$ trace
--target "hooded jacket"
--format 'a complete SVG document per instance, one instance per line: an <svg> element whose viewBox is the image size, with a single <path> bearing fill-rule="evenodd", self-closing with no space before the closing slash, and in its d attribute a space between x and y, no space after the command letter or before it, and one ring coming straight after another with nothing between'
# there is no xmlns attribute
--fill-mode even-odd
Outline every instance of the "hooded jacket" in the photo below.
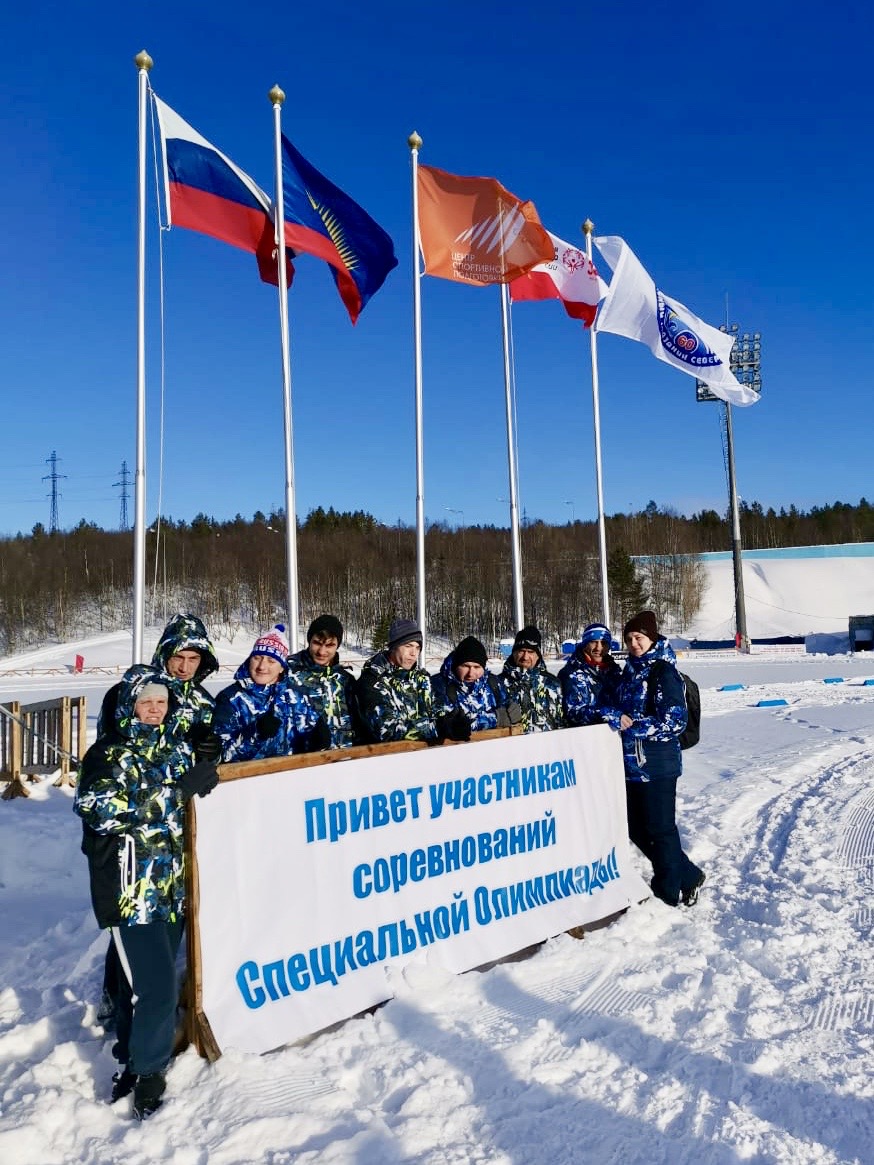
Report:
<svg viewBox="0 0 874 1165"><path fill-rule="evenodd" d="M257 684L248 673L251 655L236 670L233 683L220 692L216 699L212 728L221 741L223 762L232 762L295 754L310 751L312 744L311 733L319 722L319 715L307 697L289 684L286 672L275 683L267 685ZM258 733L258 720L270 713L279 721L276 731L264 740Z"/></svg>
<svg viewBox="0 0 874 1165"><path fill-rule="evenodd" d="M304 649L289 657L288 663L288 681L291 686L299 690L315 709L326 721L331 738L330 749L346 748L359 743L355 699L355 681L351 672L339 664L339 652L329 665L321 665L314 661L308 649Z"/></svg>
<svg viewBox="0 0 874 1165"><path fill-rule="evenodd" d="M671 777L678 777L682 771L681 751L678 738L686 725L687 715L682 682L676 667L676 657L667 639L659 637L648 651L639 657L629 655L609 706L603 704L601 711L604 721L617 731L621 731L626 780L644 782ZM656 661L663 661L670 666L659 668L651 686L648 681L651 668ZM629 728L622 730L619 722L623 713L635 721Z"/></svg>
<svg viewBox="0 0 874 1165"><path fill-rule="evenodd" d="M467 683L460 681L454 671L454 656L451 652L445 659L439 672L432 676L432 684L435 719L450 714L458 709L462 710L470 723L472 733L497 727L497 708L506 706L507 700L498 678L487 670L477 680Z"/></svg>
<svg viewBox="0 0 874 1165"><path fill-rule="evenodd" d="M501 684L507 701L518 703L522 712L522 725L525 733L532 733L549 731L563 726L561 687L557 678L548 671L540 654L537 663L530 669L525 669L513 664L511 659L507 661L500 675Z"/></svg>
<svg viewBox="0 0 874 1165"><path fill-rule="evenodd" d="M138 693L147 682L166 683L166 676L148 665L136 665L128 670L120 685L115 728L88 749L80 767L73 808L83 821L82 849L88 859L92 902L99 926L144 925L156 920L174 920L182 914L185 900L183 846L184 800L177 781L192 765L192 748L170 731L166 722L152 727L133 717Z"/></svg>
<svg viewBox="0 0 874 1165"><path fill-rule="evenodd" d="M598 705L611 702L611 694L621 676L621 667L609 654L601 667L587 658L583 646L578 646L558 675L562 691L564 718L568 726L584 726L604 722Z"/></svg>
<svg viewBox="0 0 874 1165"><path fill-rule="evenodd" d="M358 704L364 725L372 740L378 742L405 740L436 741L437 735L432 688L429 674L417 664L409 670L394 665L384 651L370 658L364 665L356 686Z"/></svg>
<svg viewBox="0 0 874 1165"><path fill-rule="evenodd" d="M204 731L211 723L215 699L202 687L204 680L218 670L219 666L215 652L202 621L189 613L178 613L168 622L158 642L152 660L152 667L161 671L171 696L168 723L171 730L184 737ZM201 658L197 671L190 680L184 681L169 675L166 665L173 654L185 650L197 651ZM103 701L97 724L97 738L114 730L116 719L116 706L122 684L116 684L108 690Z"/></svg>

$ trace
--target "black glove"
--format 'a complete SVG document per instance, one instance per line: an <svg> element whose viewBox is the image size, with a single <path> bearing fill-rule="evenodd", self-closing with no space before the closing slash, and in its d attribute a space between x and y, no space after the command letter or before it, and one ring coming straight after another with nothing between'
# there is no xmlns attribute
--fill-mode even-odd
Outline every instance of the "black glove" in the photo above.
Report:
<svg viewBox="0 0 874 1165"><path fill-rule="evenodd" d="M308 735L306 752L316 752L330 749L331 745L331 736L329 727L324 717L319 716L317 723L310 731Z"/></svg>
<svg viewBox="0 0 874 1165"><path fill-rule="evenodd" d="M192 741L194 748L196 760L200 762L208 762L214 764L220 761L222 753L222 743L219 737L212 731L208 730L200 734L199 740Z"/></svg>
<svg viewBox="0 0 874 1165"><path fill-rule="evenodd" d="M202 797L207 796L216 786L219 782L219 776L214 764L206 761L200 761L183 774L178 783L185 800L189 799L196 794Z"/></svg>
<svg viewBox="0 0 874 1165"><path fill-rule="evenodd" d="M267 712L258 718L256 722L256 734L260 740L264 741L272 739L279 732L281 725L280 719L272 712Z"/></svg>
<svg viewBox="0 0 874 1165"><path fill-rule="evenodd" d="M518 725L522 720L522 710L520 705L516 702L510 702L507 707L507 713L510 725Z"/></svg>
<svg viewBox="0 0 874 1165"><path fill-rule="evenodd" d="M438 741L442 742L448 739L455 741L469 741L471 736L471 725L467 717L461 709L457 709L451 713L440 717L436 721Z"/></svg>
<svg viewBox="0 0 874 1165"><path fill-rule="evenodd" d="M500 728L509 728L511 724L507 708L500 706L496 710L496 726Z"/></svg>

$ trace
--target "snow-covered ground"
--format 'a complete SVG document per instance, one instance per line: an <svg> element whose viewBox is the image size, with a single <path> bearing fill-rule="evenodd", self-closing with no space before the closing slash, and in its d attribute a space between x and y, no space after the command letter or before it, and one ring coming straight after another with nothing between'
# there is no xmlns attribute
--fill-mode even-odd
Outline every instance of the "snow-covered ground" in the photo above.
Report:
<svg viewBox="0 0 874 1165"><path fill-rule="evenodd" d="M231 1053L210 1066L189 1049L173 1063L165 1107L142 1126L130 1120L128 1102L106 1103L114 1061L94 1017L106 941L93 921L71 792L41 781L27 800L0 801L0 1161L5 1165L270 1163L575 1165L580 1162L796 1165L874 1162L874 962L872 954L874 867L874 684L874 656L775 655L682 660L703 690L702 744L687 754L678 816L688 851L709 875L697 907L672 910L651 899L581 941L559 934L526 959L454 978L416 964L397 983L397 997L373 1013L263 1058ZM87 694L92 724L100 698L128 658L129 638L111 636L0 662L0 699L36 700L63 692ZM107 673L64 674L76 651ZM220 658L234 663L250 646L239 639ZM755 707L764 698L785 698L784 706ZM745 690L719 691L728 683L745 683Z"/></svg>

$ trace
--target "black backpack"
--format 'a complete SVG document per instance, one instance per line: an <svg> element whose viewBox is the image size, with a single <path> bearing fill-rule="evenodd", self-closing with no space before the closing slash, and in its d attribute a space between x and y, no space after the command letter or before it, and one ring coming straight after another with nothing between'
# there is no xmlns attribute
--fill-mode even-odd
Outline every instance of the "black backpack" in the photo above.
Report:
<svg viewBox="0 0 874 1165"><path fill-rule="evenodd" d="M687 725L678 738L681 750L686 750L698 745L700 738L700 728L701 712L700 691L698 685L690 676L678 670L679 675L683 683L685 700L687 712ZM670 666L664 661L658 661L650 668L649 679L655 678L659 673L659 669Z"/></svg>

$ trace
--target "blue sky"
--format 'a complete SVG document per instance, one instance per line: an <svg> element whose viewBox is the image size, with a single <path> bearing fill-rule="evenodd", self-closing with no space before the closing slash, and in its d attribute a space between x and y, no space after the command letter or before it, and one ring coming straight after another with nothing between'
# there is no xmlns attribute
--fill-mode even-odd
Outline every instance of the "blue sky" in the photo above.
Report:
<svg viewBox="0 0 874 1165"><path fill-rule="evenodd" d="M145 47L154 59L151 84L164 100L267 189L272 189L272 112L266 93L275 82L286 91L283 130L309 159L361 203L393 237L400 264L352 328L324 264L302 255L290 301L297 508L301 518L315 505L368 510L387 523L415 519L409 133L415 128L425 141L419 160L457 173L491 175L536 205L547 228L572 242L589 216L600 233L624 236L660 287L714 325L729 319L763 335L763 398L755 407L733 410L739 494L750 502L801 507L871 497L872 252L870 135L874 106L870 75L874 20L863 5L742 1L719 14L703 5L465 3L455 0L427 9L387 2L244 12L222 0L215 4L33 5L8 15L0 56L5 84L3 212L4 421L0 427L0 533L49 522L47 457L58 451L60 524L118 525L120 467L135 462L136 52ZM283 433L276 291L260 282L252 256L177 228L163 239L166 395L163 512L187 520L201 510L221 518L284 504ZM422 286L426 515L432 520L507 523L507 485L499 293L427 278ZM695 403L693 380L657 362L641 344L604 334L599 343L605 508L609 514L656 502L687 513L728 503L718 405ZM514 308L521 506L528 517L560 522L596 516L589 342L556 302ZM159 250L153 212L149 227L148 318L148 518L156 513L159 476Z"/></svg>

